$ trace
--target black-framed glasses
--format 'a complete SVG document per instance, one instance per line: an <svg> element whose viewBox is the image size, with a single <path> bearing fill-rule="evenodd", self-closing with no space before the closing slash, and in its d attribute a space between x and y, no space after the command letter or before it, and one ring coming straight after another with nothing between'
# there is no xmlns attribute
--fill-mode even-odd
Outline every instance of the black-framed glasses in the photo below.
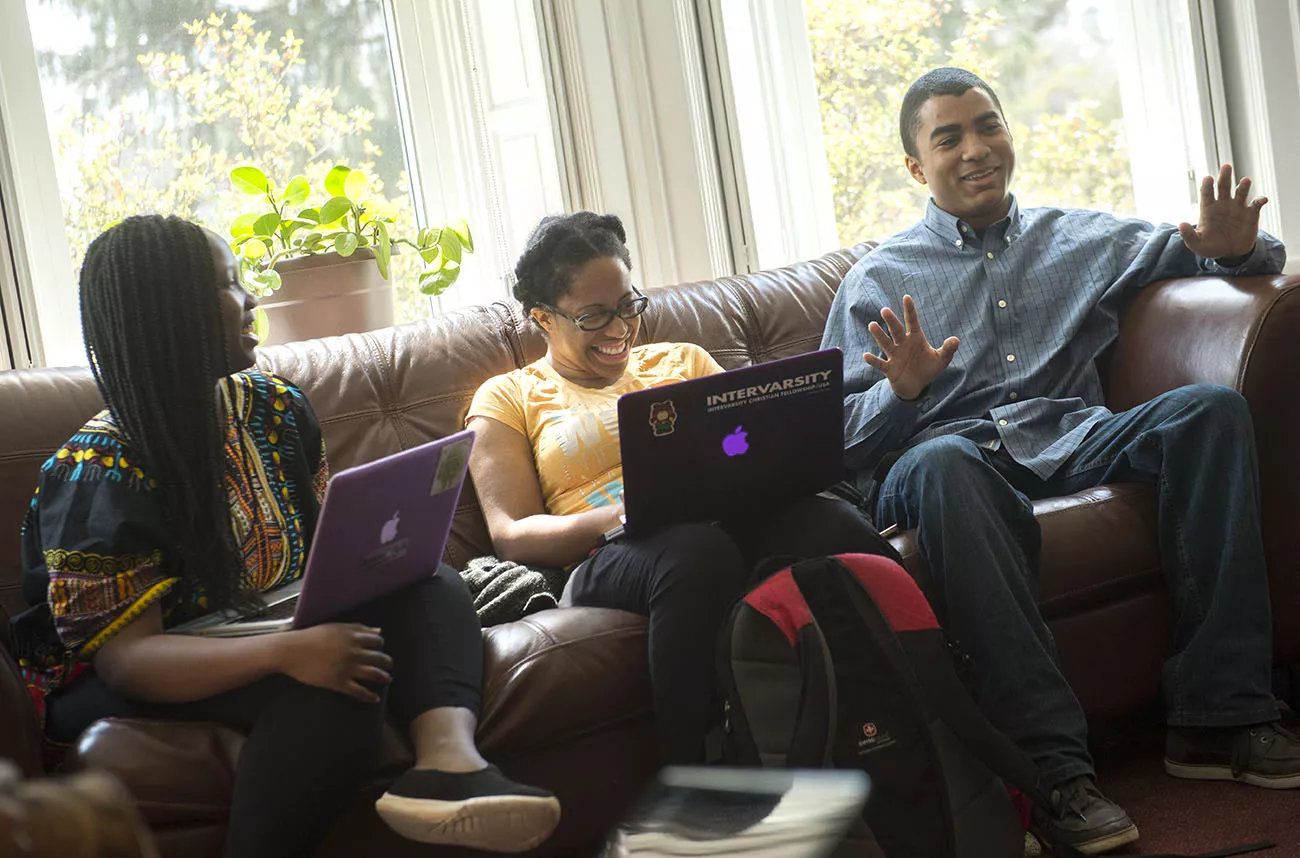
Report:
<svg viewBox="0 0 1300 858"><path fill-rule="evenodd" d="M549 305L543 305L545 309L569 320L584 332L595 332L603 329L613 322L616 316L628 321L644 313L648 306L650 299L634 289L635 297L622 301L615 310L602 310L584 314L575 317Z"/></svg>

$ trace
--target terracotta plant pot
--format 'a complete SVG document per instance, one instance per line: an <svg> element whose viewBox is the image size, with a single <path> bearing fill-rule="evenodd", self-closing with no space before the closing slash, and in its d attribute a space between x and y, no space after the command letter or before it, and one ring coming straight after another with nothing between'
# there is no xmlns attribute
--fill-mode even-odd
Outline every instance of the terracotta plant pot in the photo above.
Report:
<svg viewBox="0 0 1300 858"><path fill-rule="evenodd" d="M331 253L279 262L276 266L282 280L282 287L259 302L268 314L270 331L265 346L326 336L368 331L393 325L394 317L392 284L381 277L372 253L363 249L346 258Z"/></svg>

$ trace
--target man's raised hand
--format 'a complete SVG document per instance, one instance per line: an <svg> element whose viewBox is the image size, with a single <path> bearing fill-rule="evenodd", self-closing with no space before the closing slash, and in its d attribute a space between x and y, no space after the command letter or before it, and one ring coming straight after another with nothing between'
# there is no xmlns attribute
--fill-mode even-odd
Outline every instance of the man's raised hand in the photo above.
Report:
<svg viewBox="0 0 1300 858"><path fill-rule="evenodd" d="M888 308L881 310L881 317L889 331L873 320L867 327L881 350L883 358L868 352L862 356L865 362L886 376L896 396L905 400L915 399L951 362L959 344L958 337L948 337L937 350L930 345L921 327L915 304L910 294L903 297L904 322Z"/></svg>
<svg viewBox="0 0 1300 858"><path fill-rule="evenodd" d="M1260 210L1268 201L1268 197L1260 197L1248 203L1251 181L1243 177L1234 189L1232 182L1233 171L1231 164L1222 164L1217 182L1210 175L1203 178L1200 190L1199 220L1196 226L1183 222L1178 228L1186 246L1199 256L1209 259L1241 259L1249 255L1254 249L1259 227Z"/></svg>

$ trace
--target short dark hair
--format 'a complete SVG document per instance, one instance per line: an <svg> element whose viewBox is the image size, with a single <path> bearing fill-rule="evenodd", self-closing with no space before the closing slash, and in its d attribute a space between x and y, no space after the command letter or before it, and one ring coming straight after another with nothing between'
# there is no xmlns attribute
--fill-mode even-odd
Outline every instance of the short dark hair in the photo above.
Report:
<svg viewBox="0 0 1300 858"><path fill-rule="evenodd" d="M583 211L571 214L546 217L535 227L515 268L516 281L513 288L514 297L523 304L525 313L535 307L554 307L557 301L570 291L572 274L589 260L600 258L618 258L630 269L631 263L624 226L616 215Z"/></svg>
<svg viewBox="0 0 1300 858"><path fill-rule="evenodd" d="M899 131L905 153L914 158L919 158L915 139L919 128L919 113L922 106L931 98L942 95L962 96L972 88L980 88L989 95L998 111L1005 118L998 96L989 84L972 72L957 67L941 67L925 73L910 86L903 100L900 112Z"/></svg>

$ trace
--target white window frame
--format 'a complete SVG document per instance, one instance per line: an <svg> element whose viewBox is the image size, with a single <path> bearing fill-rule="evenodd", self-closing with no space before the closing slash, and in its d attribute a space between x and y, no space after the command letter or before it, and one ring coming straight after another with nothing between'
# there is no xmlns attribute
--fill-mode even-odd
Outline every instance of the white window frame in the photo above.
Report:
<svg viewBox="0 0 1300 858"><path fill-rule="evenodd" d="M20 292L10 227L18 222L16 216L9 217L6 213L5 200L14 198L11 184L7 178L9 171L2 165L8 150L3 146L4 128L0 121L0 370L31 367L33 363L28 344L22 310L25 300Z"/></svg>
<svg viewBox="0 0 1300 858"><path fill-rule="evenodd" d="M465 217L475 232L475 254L466 256L460 282L434 302L439 311L506 299L515 262L521 249L504 230L517 205L498 177L504 172L499 144L483 106L494 56L487 50L489 24L502 24L484 20L483 9L466 0L388 0L391 13L390 37L407 140L417 211L425 219L439 223L448 218ZM505 13L513 13L528 76L536 76L540 97L545 98L545 70L541 48L540 27L532 0L516 0ZM558 213L564 206L553 131L548 128L545 140L539 140L543 192L547 210L535 214ZM549 105L539 106L549 117Z"/></svg>
<svg viewBox="0 0 1300 858"><path fill-rule="evenodd" d="M611 212L625 219L638 284L652 286L725 276L738 270L729 210L714 129L713 108L700 33L697 0L538 0L552 85L567 208Z"/></svg>
<svg viewBox="0 0 1300 858"><path fill-rule="evenodd" d="M1138 216L1154 222L1196 221L1200 179L1206 174L1217 174L1217 164L1231 160L1217 38L1200 0L1115 0L1117 16L1126 22L1119 37L1119 78ZM1186 30L1172 20L1174 11L1181 13ZM1170 129L1180 132L1181 139L1171 139Z"/></svg>
<svg viewBox="0 0 1300 858"><path fill-rule="evenodd" d="M0 158L0 179L5 197L5 214L16 281L17 307L10 307L10 294L4 294L6 315L20 309L25 330L24 347L31 366L59 366L85 363L80 327L42 332L38 319L63 318L79 319L79 304L55 170L54 156L49 136L25 2L0 3L0 117L5 133L1 142L5 150Z"/></svg>
<svg viewBox="0 0 1300 858"><path fill-rule="evenodd" d="M510 195L496 183L495 151L475 91L487 59L479 52L485 26L465 0L386 0L387 25L416 214L422 223L464 217L474 230L476 251L465 257L461 280L433 303L437 311L502 299L508 295L508 272L513 269L515 251L498 226ZM79 319L76 277L72 269L50 139L25 0L0 3L0 129L9 133L0 135L0 192L5 202L3 225L12 241L12 276L5 276L11 260L0 230L0 294L10 339L18 341L19 366L83 365L85 358L79 326L40 330L39 319ZM554 178L547 177L547 197L558 211L563 205L558 172ZM519 0L520 26L535 28L532 0ZM540 44L525 43L526 60L542 75Z"/></svg>
<svg viewBox="0 0 1300 858"><path fill-rule="evenodd" d="M715 115L717 133L725 151L720 162L727 167L725 188L739 221L733 229L743 252L742 270L756 271L818 256L840 247L806 19L802 0L699 0L701 24L710 76L715 85L718 109ZM750 94L749 110L761 109L764 119L761 130L739 122L737 98ZM732 56L744 56L751 78L746 92L738 94L732 75ZM754 90L761 94L756 104L751 97Z"/></svg>
<svg viewBox="0 0 1300 858"><path fill-rule="evenodd" d="M1204 0L1212 4L1213 20L1222 52L1222 65L1237 173L1251 176L1255 192L1269 196L1271 202L1261 211L1261 228L1282 239L1300 243L1300 172L1292 165L1294 141L1300 133L1300 3L1295 0ZM1300 257L1287 261L1286 273L1300 273Z"/></svg>

